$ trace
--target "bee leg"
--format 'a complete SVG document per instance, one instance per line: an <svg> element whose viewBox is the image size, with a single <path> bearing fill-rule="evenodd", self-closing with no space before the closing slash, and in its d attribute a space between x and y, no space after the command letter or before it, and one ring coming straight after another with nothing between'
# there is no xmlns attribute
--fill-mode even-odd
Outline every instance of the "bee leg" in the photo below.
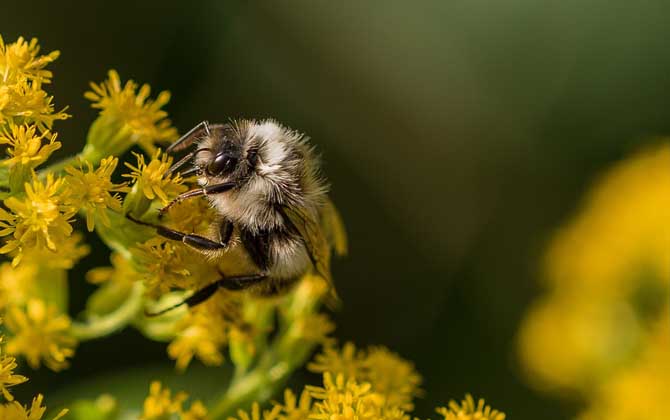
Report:
<svg viewBox="0 0 670 420"><path fill-rule="evenodd" d="M223 193L232 189L238 185L234 182L223 182L225 183L210 185L205 187L192 190L183 193L176 197L164 207L159 210L159 215L163 214L173 206L178 203L186 199L195 197L200 196L212 194L218 194Z"/></svg>
<svg viewBox="0 0 670 420"><path fill-rule="evenodd" d="M185 304L192 307L204 302L210 298L220 288L233 291L237 291L246 289L266 279L268 275L262 274L253 274L255 275L225 277L210 284L198 290L190 296L182 301L174 305L156 312L145 312L145 316L150 317L158 316L177 308Z"/></svg>
<svg viewBox="0 0 670 420"><path fill-rule="evenodd" d="M227 248L232 235L233 228L225 226L222 227L221 241L217 242L199 235L185 233L163 226L140 221L129 214L125 216L134 222L142 225L155 228L158 235L159 235L172 240L180 241L198 250L205 251L219 250ZM231 224L233 224L227 221L224 225Z"/></svg>
<svg viewBox="0 0 670 420"><path fill-rule="evenodd" d="M215 284L219 287L227 290L236 291L243 290L253 286L267 279L267 274L261 273L258 274L239 276L224 277L213 284Z"/></svg>
<svg viewBox="0 0 670 420"><path fill-rule="evenodd" d="M209 127L209 123L206 121L202 121L173 143L166 149L166 153L170 154L176 152L180 151L188 147L196 140L198 135L203 131L207 136L211 135Z"/></svg>

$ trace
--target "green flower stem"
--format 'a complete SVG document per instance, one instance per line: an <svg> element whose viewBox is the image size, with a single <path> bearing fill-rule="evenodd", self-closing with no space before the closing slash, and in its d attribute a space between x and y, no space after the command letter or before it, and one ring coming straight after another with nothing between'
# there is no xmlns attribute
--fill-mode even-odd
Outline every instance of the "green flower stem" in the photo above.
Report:
<svg viewBox="0 0 670 420"><path fill-rule="evenodd" d="M133 287L128 297L121 306L109 314L93 319L88 323L73 322L71 328L71 332L78 340L83 341L89 340L106 336L120 330L130 323L141 313L143 306L143 300L144 288L141 282L136 282Z"/></svg>
<svg viewBox="0 0 670 420"><path fill-rule="evenodd" d="M266 401L274 395L282 388L292 372L304 365L318 343L294 339L290 328L285 330L276 338L255 367L243 375L235 377L227 389L212 405L209 419L214 420L223 420L235 415L236 409L247 408L255 401L261 402Z"/></svg>

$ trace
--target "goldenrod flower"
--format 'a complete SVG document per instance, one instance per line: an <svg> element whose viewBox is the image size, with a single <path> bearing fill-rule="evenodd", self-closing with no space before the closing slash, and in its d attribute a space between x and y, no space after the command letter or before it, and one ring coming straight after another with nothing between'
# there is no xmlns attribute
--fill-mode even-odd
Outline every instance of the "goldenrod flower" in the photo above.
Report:
<svg viewBox="0 0 670 420"><path fill-rule="evenodd" d="M39 80L43 82L49 82L52 76L51 72L44 69L48 64L56 60L61 53L58 51L54 51L46 55L38 56L40 49L37 38L33 38L29 43L23 37L19 37L15 43L6 45L1 35L0 38L0 81L7 83L15 81L16 77L20 75L24 76L33 80Z"/></svg>
<svg viewBox="0 0 670 420"><path fill-rule="evenodd" d="M10 305L23 305L31 296L35 296L36 292L36 277L39 267L33 264L22 264L17 267L13 267L8 261L0 265L0 310L4 310Z"/></svg>
<svg viewBox="0 0 670 420"><path fill-rule="evenodd" d="M655 327L639 360L625 368L605 383L600 389L595 391L595 397L588 410L579 417L580 420L663 420L670 418L670 399L668 399L668 390L670 390L670 330L665 316ZM666 305L664 312L667 314L669 309Z"/></svg>
<svg viewBox="0 0 670 420"><path fill-rule="evenodd" d="M17 365L15 358L7 355L0 355L0 392L7 401L12 401L13 397L7 388L26 382L28 380L25 376L14 374L14 370L16 369Z"/></svg>
<svg viewBox="0 0 670 420"><path fill-rule="evenodd" d="M145 399L143 412L140 418L142 420L169 420L174 418L173 415L182 420L204 420L207 415L207 411L203 404L199 401L195 401L188 410L184 411L183 404L188 398L188 394L180 392L172 396L170 390L162 387L161 383L157 381L153 381L150 386L150 395Z"/></svg>
<svg viewBox="0 0 670 420"><path fill-rule="evenodd" d="M308 364L308 369L314 372L341 375L346 379L352 379L361 382L369 383L373 392L383 398L385 405L399 408L405 411L411 411L413 407L413 398L420 394L419 386L421 382L421 378L411 363L384 347L369 347L367 351L357 350L353 343L348 342L340 350L331 343L325 345L322 353L316 355L313 362Z"/></svg>
<svg viewBox="0 0 670 420"><path fill-rule="evenodd" d="M10 122L17 124L31 122L36 124L40 131L47 131L52 125L54 120L65 119L69 117L64 111L54 113L53 99L42 88L42 84L50 82L51 72L43 68L56 59L60 53L56 51L44 56L38 56L39 46L36 39L27 42L21 37L14 43L6 45L0 37L0 125Z"/></svg>
<svg viewBox="0 0 670 420"><path fill-rule="evenodd" d="M8 309L6 316L6 322L8 329L13 335L7 342L6 350L10 354L24 356L28 364L34 369L39 367L43 361L47 367L55 371L62 370L68 366L67 359L73 356L76 340L69 335L70 321L68 315L60 314L54 306L49 306L41 300L32 299L27 303L25 311L13 306Z"/></svg>
<svg viewBox="0 0 670 420"><path fill-rule="evenodd" d="M334 377L327 371L323 376L323 387L307 386L306 389L315 400L313 412L309 419L318 420L378 420L382 417L379 397L372 393L370 383L358 383L352 379L346 380L342 374Z"/></svg>
<svg viewBox="0 0 670 420"><path fill-rule="evenodd" d="M476 405L471 394L466 394L465 398L460 404L454 400L450 401L448 407L440 407L436 409L437 413L443 416L445 420L505 420L505 414L486 405L484 399L479 399Z"/></svg>
<svg viewBox="0 0 670 420"><path fill-rule="evenodd" d="M670 145L664 145L645 150L614 166L595 184L578 214L557 232L548 248L545 261L544 279L549 291L529 311L520 328L519 349L521 359L533 384L541 388L562 391L579 391L588 394L618 370L633 360L643 344L644 331L659 318L668 318L662 310L670 287L670 217Z"/></svg>
<svg viewBox="0 0 670 420"><path fill-rule="evenodd" d="M92 107L101 110L101 117L110 119L110 124L117 122L130 129L127 138L122 139L112 138L111 140L120 144L118 146L106 145L98 145L102 147L118 147L120 152L124 151L132 144L137 144L149 153L153 153L155 149L154 143L168 143L174 141L178 136L177 132L167 117L167 113L161 108L169 102L170 94L166 91L160 92L155 100L148 99L151 91L149 85L145 84L138 89L138 85L132 80L127 81L122 87L121 79L115 70L109 70L108 79L100 84L91 83L91 91L86 92L84 96L93 102Z"/></svg>
<svg viewBox="0 0 670 420"><path fill-rule="evenodd" d="M370 347L367 351L367 355L363 361L362 366L365 373L364 380L372 384L374 392L382 395L386 399L385 404L399 408L405 411L409 411L414 410L413 399L420 394L419 387L422 381L421 377L416 371L413 364L386 348L381 346Z"/></svg>
<svg viewBox="0 0 670 420"><path fill-rule="evenodd" d="M298 399L294 393L289 389L284 390L284 404L274 403L275 407L280 407L281 411L280 419L285 420L307 420L311 414L312 408L312 399L310 393L307 391L303 391Z"/></svg>
<svg viewBox="0 0 670 420"><path fill-rule="evenodd" d="M336 375L342 374L347 378L355 378L361 374L361 368L363 363L364 355L358 352L355 345L351 342L346 342L341 350L331 343L323 348L322 352L315 356L314 360L307 365L308 369L314 372L321 373L329 372Z"/></svg>
<svg viewBox="0 0 670 420"><path fill-rule="evenodd" d="M75 209L64 203L64 194L62 190L64 179L55 179L50 172L44 184L38 179L34 179L32 183L25 183L25 198L10 197L3 202L12 213L0 209L0 236L14 235L4 247L0 248L0 253L8 253L18 248L41 248L45 247L53 251L57 250L57 244L70 236L72 230L70 219L75 213ZM17 264L20 256L14 259Z"/></svg>
<svg viewBox="0 0 670 420"><path fill-rule="evenodd" d="M168 356L176 361L176 368L181 371L185 370L194 356L207 365L214 366L222 365L224 358L221 350L228 341L231 327L231 317L236 316L229 314L235 309L230 306L226 307L217 296L196 307L184 318L177 324L178 333L168 347Z"/></svg>
<svg viewBox="0 0 670 420"><path fill-rule="evenodd" d="M145 163L144 155L133 153L137 160L137 167L127 163L123 163L131 170L131 174L124 174L123 176L131 179L135 187L149 200L153 200L157 198L165 205L169 201L168 197L184 191L183 180L179 174L168 176L166 174L172 163L172 158L158 150L157 150L149 164Z"/></svg>
<svg viewBox="0 0 670 420"><path fill-rule="evenodd" d="M40 394L33 398L31 407L23 406L15 401L0 405L0 419L7 420L41 420L46 410L46 407L42 405L43 400L43 396ZM69 411L66 409L62 409L56 416L51 419L56 420L64 416Z"/></svg>
<svg viewBox="0 0 670 420"><path fill-rule="evenodd" d="M89 271L86 275L86 280L93 284L99 284L107 282L128 283L133 283L137 276L137 273L128 260L118 253L112 253L110 260L113 266L109 267L97 267Z"/></svg>
<svg viewBox="0 0 670 420"><path fill-rule="evenodd" d="M154 237L136 247L133 251L139 262L139 271L147 289L147 295L153 298L156 298L168 292L174 288L189 289L193 281L184 261L184 245L168 241L160 237Z"/></svg>
<svg viewBox="0 0 670 420"><path fill-rule="evenodd" d="M249 413L241 409L237 411L237 417L229 417L228 420L276 420L280 419L279 415L280 407L276 406L269 410L265 410L261 411L260 406L257 402L254 402Z"/></svg>
<svg viewBox="0 0 670 420"><path fill-rule="evenodd" d="M82 209L86 214L86 223L88 231L93 231L96 218L100 220L104 226L109 227L110 221L105 209L122 212L121 198L117 195L111 195L115 192L125 192L129 190L125 184L115 184L110 180L119 160L112 156L101 160L99 167L94 170L89 161L79 162L79 169L71 166L64 169L70 175L65 179L70 191L69 201L74 207Z"/></svg>
<svg viewBox="0 0 670 420"><path fill-rule="evenodd" d="M33 265L38 265L43 269L55 269L68 270L72 268L77 262L90 253L90 247L82 242L84 238L80 232L73 232L73 234L66 238L59 241L57 249L53 251L47 248L27 248L22 250L21 259L22 264ZM9 254L12 256L18 256L18 249Z"/></svg>
<svg viewBox="0 0 670 420"><path fill-rule="evenodd" d="M0 144L5 144L9 146L6 151L10 158L2 161L3 165L11 166L20 165L32 169L46 161L52 153L61 147L61 143L56 140L57 135L48 131L43 132L40 134L36 134L36 126L32 125L21 125L9 124L9 126L4 128L0 133Z"/></svg>

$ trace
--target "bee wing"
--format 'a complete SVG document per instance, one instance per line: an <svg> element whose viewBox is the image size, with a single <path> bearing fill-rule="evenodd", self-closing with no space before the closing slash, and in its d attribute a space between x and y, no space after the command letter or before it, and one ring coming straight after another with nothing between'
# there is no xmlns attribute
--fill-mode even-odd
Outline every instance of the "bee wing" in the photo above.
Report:
<svg viewBox="0 0 670 420"><path fill-rule="evenodd" d="M320 220L316 219L300 209L295 208L283 207L284 213L301 236L304 242L317 275L321 277L328 283L330 290L327 302L329 305L334 306L338 300L333 286L332 277L330 271L331 246L327 236L331 235L327 231L336 232L329 228L325 232L320 221L324 220L323 214L319 214ZM346 237L340 234L339 236L339 245L346 246ZM330 213L329 219L333 218L333 213ZM339 216L335 213L336 220L339 220ZM340 233L344 231L342 230L337 232Z"/></svg>
<svg viewBox="0 0 670 420"><path fill-rule="evenodd" d="M320 212L320 223L324 233L330 245L338 256L344 256L347 254L348 246L347 234L340 214L331 200L327 198Z"/></svg>

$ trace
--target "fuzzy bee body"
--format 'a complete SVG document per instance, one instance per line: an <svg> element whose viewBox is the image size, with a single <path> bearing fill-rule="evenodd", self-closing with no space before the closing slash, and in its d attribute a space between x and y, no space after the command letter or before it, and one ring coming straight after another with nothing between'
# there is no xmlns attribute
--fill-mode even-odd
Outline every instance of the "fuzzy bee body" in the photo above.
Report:
<svg viewBox="0 0 670 420"><path fill-rule="evenodd" d="M200 187L180 195L160 211L162 215L174 204L193 197L204 195L220 218L213 230L218 239L180 232L158 225L151 225L157 229L157 233L170 239L181 241L213 259L225 254L231 246L242 246L256 267L256 272L243 276L225 277L197 292L183 303L193 305L205 300L219 288L236 290L249 289L264 295L279 294L311 269L330 283L330 255L332 250L343 252L346 245L342 236L338 239L330 233L341 230L341 221L327 195L328 188L319 171L318 159L304 136L271 120L260 121L242 120L224 124L209 125L204 121L167 149L170 154L195 145L194 149L171 167L171 173L188 164L193 165L182 174L195 173Z"/></svg>

